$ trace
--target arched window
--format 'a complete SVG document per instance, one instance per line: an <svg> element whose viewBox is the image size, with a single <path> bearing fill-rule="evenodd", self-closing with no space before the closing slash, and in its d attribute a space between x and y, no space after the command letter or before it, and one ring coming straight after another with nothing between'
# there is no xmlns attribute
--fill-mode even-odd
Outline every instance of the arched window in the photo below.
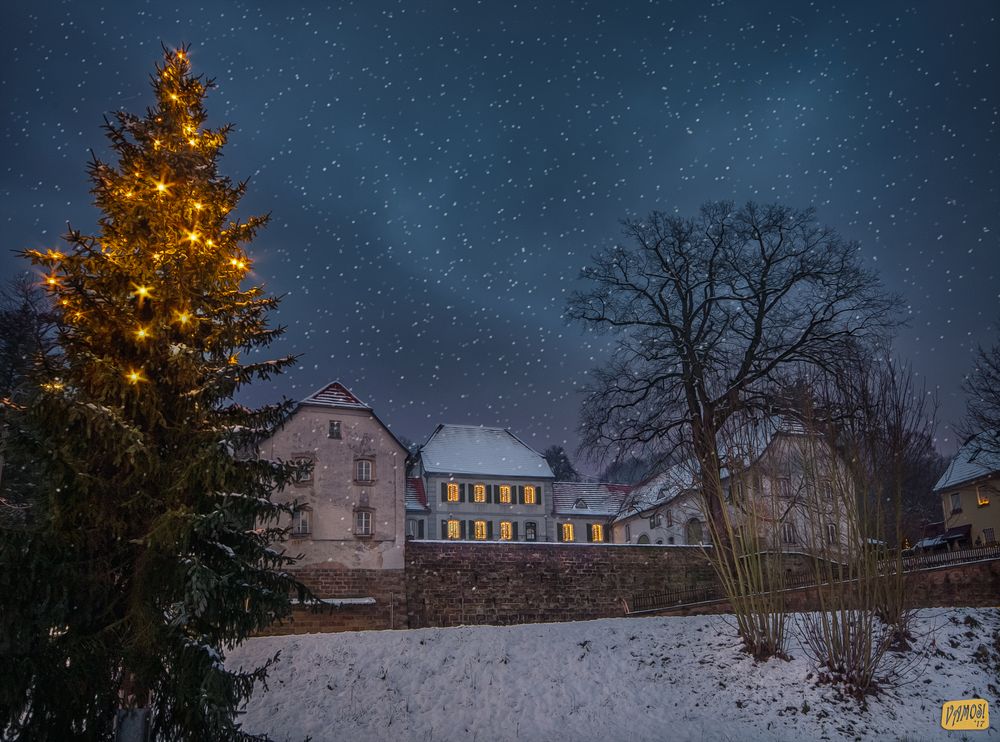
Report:
<svg viewBox="0 0 1000 742"><path fill-rule="evenodd" d="M699 544L703 543L703 530L701 522L696 518L691 518L686 525L686 539L688 544Z"/></svg>
<svg viewBox="0 0 1000 742"><path fill-rule="evenodd" d="M648 535L644 533L639 536L637 542L639 544L649 544L650 540Z"/></svg>

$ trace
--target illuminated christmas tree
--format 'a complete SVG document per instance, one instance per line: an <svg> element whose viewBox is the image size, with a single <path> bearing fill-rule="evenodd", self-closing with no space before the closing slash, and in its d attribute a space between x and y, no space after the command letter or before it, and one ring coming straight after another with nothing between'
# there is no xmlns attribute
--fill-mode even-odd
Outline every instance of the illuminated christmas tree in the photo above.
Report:
<svg viewBox="0 0 1000 742"><path fill-rule="evenodd" d="M291 508L271 502L271 494L302 473L295 465L258 461L254 445L284 421L290 411L287 402L252 411L231 401L235 392L254 378L266 379L293 362L293 358L245 363L240 357L269 344L282 330L268 327L265 316L277 303L248 281L252 264L244 248L267 218L234 219L232 214L246 188L218 173L217 161L230 129L207 129L203 100L212 83L192 75L186 48L167 53L152 81L157 104L142 117L120 112L105 125L117 163L91 162L94 201L102 213L98 235L69 232L67 251L28 251L27 256L46 271L44 281L59 316L59 370L41 381L14 425L21 445L33 445L47 479L34 485L40 498L34 531L20 541L25 561L35 565L3 586L8 595L36 592L36 598L7 613L10 626L22 611L19 641L34 646L18 663L2 700L20 703L3 721L28 738L99 738L109 733L116 709L149 706L156 739L216 739L241 737L232 716L261 673L235 674L222 665L223 650L289 613L289 593L303 588L281 570L291 561L271 545L283 537L277 519Z"/></svg>

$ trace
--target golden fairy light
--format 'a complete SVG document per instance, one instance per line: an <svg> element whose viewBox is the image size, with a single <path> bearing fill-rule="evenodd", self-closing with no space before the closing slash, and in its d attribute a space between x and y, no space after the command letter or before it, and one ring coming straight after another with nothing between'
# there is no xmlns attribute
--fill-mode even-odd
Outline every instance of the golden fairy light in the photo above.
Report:
<svg viewBox="0 0 1000 742"><path fill-rule="evenodd" d="M188 233L187 239L192 243L199 241L200 235L196 231L192 231Z"/></svg>
<svg viewBox="0 0 1000 742"><path fill-rule="evenodd" d="M194 208L199 211L203 209L203 204L199 202L194 202L193 205Z"/></svg>
<svg viewBox="0 0 1000 742"><path fill-rule="evenodd" d="M135 384L145 380L142 374L141 370L135 370L134 369L126 373L126 377L129 382Z"/></svg>
<svg viewBox="0 0 1000 742"><path fill-rule="evenodd" d="M163 182L156 182L155 184L157 191L161 192L165 192L167 189L167 185Z"/></svg>
<svg viewBox="0 0 1000 742"><path fill-rule="evenodd" d="M151 288L147 286L134 284L133 285L135 288L134 295L141 300L149 298L151 294Z"/></svg>
<svg viewBox="0 0 1000 742"><path fill-rule="evenodd" d="M182 325L186 325L189 320L191 319L190 315L186 312L177 312L175 316L178 322Z"/></svg>
<svg viewBox="0 0 1000 742"><path fill-rule="evenodd" d="M149 333L147 329L143 327L139 327L135 332L135 335L138 340L143 340L148 339Z"/></svg>

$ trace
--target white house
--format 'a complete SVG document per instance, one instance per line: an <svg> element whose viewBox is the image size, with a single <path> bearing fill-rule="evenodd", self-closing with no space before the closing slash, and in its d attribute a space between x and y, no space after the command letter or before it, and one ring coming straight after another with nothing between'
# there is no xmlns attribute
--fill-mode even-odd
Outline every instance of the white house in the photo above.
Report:
<svg viewBox="0 0 1000 742"><path fill-rule="evenodd" d="M744 537L753 523L761 543L786 551L837 552L843 547L847 525L847 510L853 498L848 493L854 490L836 453L817 435L811 434L801 425L786 419L766 418L729 432L725 442L720 441L720 451L724 464L720 475L729 517L737 538ZM681 545L710 543L711 537L703 506L697 465L689 460L677 464L635 486L613 523L613 538L618 543Z"/></svg>

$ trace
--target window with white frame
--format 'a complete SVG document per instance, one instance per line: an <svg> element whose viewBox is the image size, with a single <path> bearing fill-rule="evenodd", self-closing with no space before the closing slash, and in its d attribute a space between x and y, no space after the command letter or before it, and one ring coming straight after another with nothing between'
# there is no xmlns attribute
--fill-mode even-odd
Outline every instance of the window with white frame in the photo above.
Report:
<svg viewBox="0 0 1000 742"><path fill-rule="evenodd" d="M535 522L529 521L525 523L525 541L537 541L537 526Z"/></svg>
<svg viewBox="0 0 1000 742"><path fill-rule="evenodd" d="M479 503L486 503L486 488L484 484L476 484L473 486L474 502Z"/></svg>
<svg viewBox="0 0 1000 742"><path fill-rule="evenodd" d="M360 509L355 511L355 527L354 534L358 537L365 537L373 535L373 512L370 510L362 510Z"/></svg>
<svg viewBox="0 0 1000 742"><path fill-rule="evenodd" d="M524 504L537 504L537 494L536 487L531 485L526 485L524 488Z"/></svg>
<svg viewBox="0 0 1000 742"><path fill-rule="evenodd" d="M330 420L328 427L328 438L333 439L341 439L341 420Z"/></svg>
<svg viewBox="0 0 1000 742"><path fill-rule="evenodd" d="M355 463L356 467L355 478L357 482L370 482L374 481L374 470L373 461L370 459L358 459Z"/></svg>
<svg viewBox="0 0 1000 742"><path fill-rule="evenodd" d="M827 545L834 545L838 543L838 532L837 525L833 523L828 523L826 527L827 539Z"/></svg>
<svg viewBox="0 0 1000 742"><path fill-rule="evenodd" d="M797 544L797 536L795 527L793 523L784 523L782 526L782 541L786 544Z"/></svg>
<svg viewBox="0 0 1000 742"><path fill-rule="evenodd" d="M300 467L299 474L296 484L305 485L313 482L313 472L315 467L314 458L310 455L297 455L292 458L292 463Z"/></svg>
<svg viewBox="0 0 1000 742"><path fill-rule="evenodd" d="M292 514L292 523L291 534L294 536L304 536L311 533L311 512L308 507L301 507Z"/></svg>

